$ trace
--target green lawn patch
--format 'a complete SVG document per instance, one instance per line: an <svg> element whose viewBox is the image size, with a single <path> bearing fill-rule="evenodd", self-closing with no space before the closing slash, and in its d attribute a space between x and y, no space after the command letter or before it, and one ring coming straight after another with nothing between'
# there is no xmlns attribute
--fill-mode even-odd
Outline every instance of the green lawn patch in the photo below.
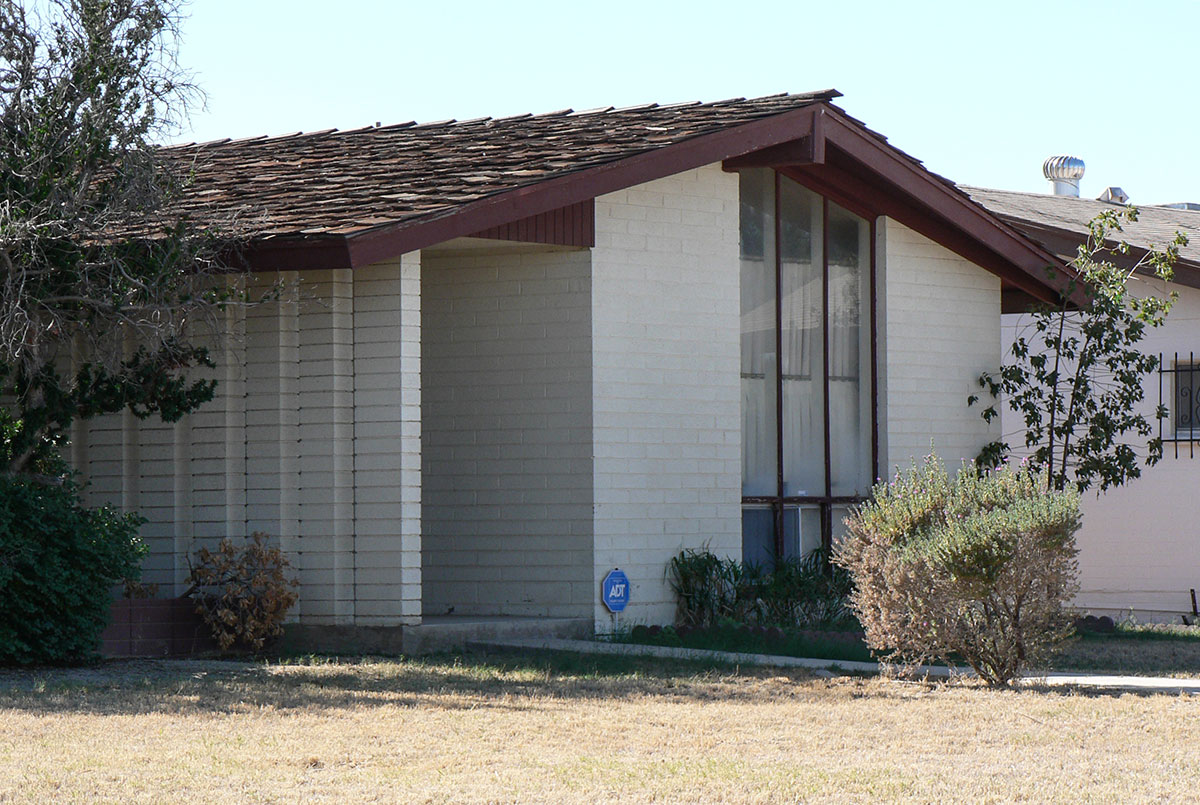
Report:
<svg viewBox="0 0 1200 805"><path fill-rule="evenodd" d="M1111 633L1081 632L1052 657L1048 665L1049 670L1141 675L1200 676L1200 627L1164 624L1149 624L1141 625L1117 624Z"/></svg>
<svg viewBox="0 0 1200 805"><path fill-rule="evenodd" d="M638 626L613 638L614 642L808 658L869 662L876 660L863 641L863 633L854 630L809 629L750 626L727 622L720 625L706 628Z"/></svg>

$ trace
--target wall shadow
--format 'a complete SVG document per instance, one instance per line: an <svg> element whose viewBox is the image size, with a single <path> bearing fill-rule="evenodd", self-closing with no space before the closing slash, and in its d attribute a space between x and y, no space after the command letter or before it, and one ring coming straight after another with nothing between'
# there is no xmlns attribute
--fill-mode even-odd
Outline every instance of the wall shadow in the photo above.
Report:
<svg viewBox="0 0 1200 805"><path fill-rule="evenodd" d="M748 699L761 697L764 679L779 685L799 685L826 681L802 669L739 668L721 663L543 652L518 653L485 653L481 652L416 658L295 658L263 663L198 660L115 660L84 668L15 670L0 671L0 708L35 713L69 713L107 715L153 713L236 713L264 709L317 711L369 707L430 707L444 709L479 709L535 710L556 707L556 700L609 700L652 697L678 700L705 701Z"/></svg>

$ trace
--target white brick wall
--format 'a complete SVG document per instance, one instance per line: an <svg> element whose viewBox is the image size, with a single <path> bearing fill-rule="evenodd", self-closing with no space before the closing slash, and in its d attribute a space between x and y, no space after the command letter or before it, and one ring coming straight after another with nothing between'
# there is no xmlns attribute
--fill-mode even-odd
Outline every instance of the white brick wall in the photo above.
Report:
<svg viewBox="0 0 1200 805"><path fill-rule="evenodd" d="M738 178L714 165L597 198L592 291L594 358L593 378L595 450L595 567L591 595L598 630L611 628L610 616L598 602L600 580L615 566L623 568L632 581L631 602L624 616L627 622L669 623L674 617L674 601L664 575L668 560L682 549L708 547L716 553L741 556L740 502L741 462L739 346Z"/></svg>
<svg viewBox="0 0 1200 805"><path fill-rule="evenodd" d="M422 427L425 489L424 516L424 613L489 614L541 616L586 616L591 614L592 538L590 255L586 250L563 250L495 242L483 249L425 251L423 264L424 334L423 388L426 402Z"/></svg>
<svg viewBox="0 0 1200 805"><path fill-rule="evenodd" d="M421 392L421 265L417 255L406 255L404 259L356 270L354 286L354 419L353 480L356 565L356 623L369 625L416 621L421 615L421 454L420 450Z"/></svg>
<svg viewBox="0 0 1200 805"><path fill-rule="evenodd" d="M231 317L227 327L238 335L221 364L219 398L176 426L140 425L114 417L79 428L73 456L92 478L94 497L123 503L151 518L144 532L153 547L146 580L179 584L185 556L200 540L261 529L279 537L303 580L297 618L305 624L390 625L444 613L593 617L602 631L612 624L598 597L601 578L614 567L625 569L633 584L626 622L667 623L675 606L664 572L671 556L688 547L737 556L741 550L738 201L738 177L712 165L596 199L596 246L592 251L461 241L360 270L303 273L304 299ZM972 456L995 435L965 403L977 374L999 364L999 280L893 221L880 225L885 257L880 286L882 432L885 466L903 464L934 446L949 464Z"/></svg>
<svg viewBox="0 0 1200 805"><path fill-rule="evenodd" d="M976 380L983 370L995 371L1000 365L1000 283L999 278L892 219L883 218L877 227L883 241L877 253L885 255L879 293L880 351L881 469L890 474L929 454L931 445L952 472L964 460L974 459L982 446L1000 436L998 422L988 426L979 415L979 407L967 408L967 396L979 392Z"/></svg>
<svg viewBox="0 0 1200 805"><path fill-rule="evenodd" d="M150 521L142 530L151 550L144 580L165 585L167 593L181 591L189 553L226 535L241 536L260 530L278 538L301 579L300 601L292 616L304 624L391 625L420 620L420 263L418 254L356 270L314 271L299 275L299 298L246 311L230 310L223 325L227 336L213 352L219 383L215 399L174 425L134 422L124 414L77 426L72 457L91 482L90 498L138 511ZM275 281L271 277L255 280L259 286Z"/></svg>

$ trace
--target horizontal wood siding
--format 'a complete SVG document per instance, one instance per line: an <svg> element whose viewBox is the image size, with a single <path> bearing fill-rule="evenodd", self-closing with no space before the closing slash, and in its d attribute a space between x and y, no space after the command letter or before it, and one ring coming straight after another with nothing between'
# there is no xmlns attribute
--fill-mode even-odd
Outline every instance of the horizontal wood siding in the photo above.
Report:
<svg viewBox="0 0 1200 805"><path fill-rule="evenodd" d="M594 200L590 199L585 201L487 229L473 234L473 237L542 244L583 247L595 246Z"/></svg>

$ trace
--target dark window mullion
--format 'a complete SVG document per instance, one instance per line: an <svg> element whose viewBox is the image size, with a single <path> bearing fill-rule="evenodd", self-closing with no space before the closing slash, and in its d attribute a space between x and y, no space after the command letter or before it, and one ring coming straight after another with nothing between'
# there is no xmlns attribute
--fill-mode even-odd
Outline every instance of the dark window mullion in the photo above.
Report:
<svg viewBox="0 0 1200 805"><path fill-rule="evenodd" d="M776 350L775 373L776 408L775 413L777 445L777 476L776 501L773 505L775 520L775 553L777 560L784 557L784 514L781 500L785 493L784 483L783 396L783 380L782 295L780 195L781 187L780 174L776 171L772 171L774 184L773 205L774 266L775 278L775 342Z"/></svg>
<svg viewBox="0 0 1200 805"><path fill-rule="evenodd" d="M832 494L832 470L830 412L829 323L829 235L828 220L829 204L828 199L822 196L822 217L821 221L822 241L822 319L823 369L822 373L823 389L824 466L825 480L824 497L829 498ZM831 543L831 509L829 504L822 504L822 546L828 550Z"/></svg>
<svg viewBox="0 0 1200 805"><path fill-rule="evenodd" d="M869 254L869 321L870 373L871 391L870 395L871 417L872 473L871 477L872 485L881 478L880 465L880 452L878 418L878 370L877 347L877 308L876 303L877 285L876 264L877 218L871 218L869 224L870 249Z"/></svg>

